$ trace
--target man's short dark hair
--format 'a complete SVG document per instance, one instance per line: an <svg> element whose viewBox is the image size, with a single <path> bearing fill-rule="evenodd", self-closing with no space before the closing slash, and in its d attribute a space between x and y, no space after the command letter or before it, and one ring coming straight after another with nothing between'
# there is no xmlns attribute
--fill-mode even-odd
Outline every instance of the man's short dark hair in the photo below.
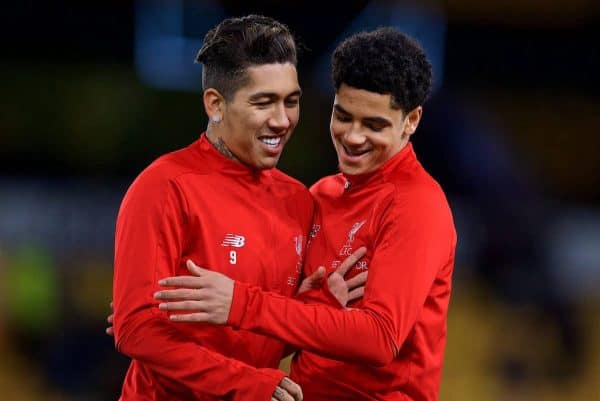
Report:
<svg viewBox="0 0 600 401"><path fill-rule="evenodd" d="M391 108L401 109L406 113L423 104L430 92L432 80L431 66L424 51L417 42L395 29L387 27L368 32L362 32L354 35L343 41L335 50L332 57L334 86L337 93L342 83L353 87L381 94L390 94L392 98Z"/></svg>
<svg viewBox="0 0 600 401"><path fill-rule="evenodd" d="M227 100L231 100L238 89L247 83L246 69L251 66L274 63L288 63L297 64L296 44L293 36L285 25L269 17L257 15L250 15L243 17L226 19L208 32L204 39L204 43L197 56L196 62L203 64L202 84L204 89L213 88L219 91Z"/></svg>

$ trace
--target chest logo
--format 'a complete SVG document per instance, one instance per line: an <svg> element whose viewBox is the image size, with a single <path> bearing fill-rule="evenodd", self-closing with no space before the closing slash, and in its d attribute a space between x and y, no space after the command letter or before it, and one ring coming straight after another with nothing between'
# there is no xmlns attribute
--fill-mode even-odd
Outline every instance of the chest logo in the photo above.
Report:
<svg viewBox="0 0 600 401"><path fill-rule="evenodd" d="M356 235L360 228L365 224L366 220L358 222L353 225L348 233L346 242L341 249L339 255L344 257L352 254L353 250L353 244Z"/></svg>
<svg viewBox="0 0 600 401"><path fill-rule="evenodd" d="M299 236L294 237L295 246L295 250L299 258L300 257L302 256L303 240L303 236L301 235L297 235Z"/></svg>
<svg viewBox="0 0 600 401"><path fill-rule="evenodd" d="M221 246L226 247L230 247L239 248L244 247L245 243L245 237L241 235L239 235L228 233L221 244Z"/></svg>
<svg viewBox="0 0 600 401"><path fill-rule="evenodd" d="M295 274L288 276L287 281L287 285L291 287L296 287L298 283L298 278L302 272L303 252L304 235L298 235L294 237L294 247L297 255L297 259L295 271Z"/></svg>
<svg viewBox="0 0 600 401"><path fill-rule="evenodd" d="M367 220L363 220L354 224L348 234L348 242L351 243L354 241L355 236L359 229L363 226L366 221Z"/></svg>

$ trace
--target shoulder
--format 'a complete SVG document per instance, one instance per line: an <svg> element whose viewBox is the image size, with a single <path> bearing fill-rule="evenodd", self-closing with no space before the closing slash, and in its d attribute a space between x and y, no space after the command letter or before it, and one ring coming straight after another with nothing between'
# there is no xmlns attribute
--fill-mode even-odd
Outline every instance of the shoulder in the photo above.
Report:
<svg viewBox="0 0 600 401"><path fill-rule="evenodd" d="M151 163L143 170L139 174L133 181L126 193L122 203L134 201L138 203L144 202L148 205L164 202L168 197L179 193L179 186L177 181L180 177L189 173L194 172L191 160L192 156L188 147L161 155Z"/></svg>
<svg viewBox="0 0 600 401"><path fill-rule="evenodd" d="M191 173L201 175L210 173L212 171L210 163L204 162L205 156L194 147L197 141L188 146L162 155L157 158L144 169L137 177L132 185L168 185L169 182L173 182L179 179L180 177Z"/></svg>
<svg viewBox="0 0 600 401"><path fill-rule="evenodd" d="M402 221L405 228L411 227L416 230L425 230L429 235L436 236L436 233L444 233L444 237L455 232L454 222L451 210L444 192L439 184L423 170L424 174L409 183L395 183L391 198L391 202L389 202L386 215L394 221Z"/></svg>
<svg viewBox="0 0 600 401"><path fill-rule="evenodd" d="M270 175L272 179L280 185L306 189L306 187L303 183L287 174L276 168L271 168L273 169L268 170Z"/></svg>
<svg viewBox="0 0 600 401"><path fill-rule="evenodd" d="M274 168L268 171L271 181L269 187L270 193L276 197L276 201L283 205L295 219L300 219L304 224L308 224L312 219L314 208L314 203L313 198L305 185L301 182L277 169Z"/></svg>
<svg viewBox="0 0 600 401"><path fill-rule="evenodd" d="M344 186L345 181L342 174L338 172L338 174L327 176L319 180L309 188L311 193L314 197L319 197L334 196L339 193L343 192Z"/></svg>
<svg viewBox="0 0 600 401"><path fill-rule="evenodd" d="M282 191L288 195L304 197L310 197L310 194L307 188L303 183L296 179L275 168L268 170L274 186L280 191Z"/></svg>
<svg viewBox="0 0 600 401"><path fill-rule="evenodd" d="M427 204L439 204L440 206L447 205L446 197L443 190L438 182L415 160L414 164L408 169L398 170L386 177L387 184L393 189L392 194L397 202L407 202L411 204L423 202Z"/></svg>

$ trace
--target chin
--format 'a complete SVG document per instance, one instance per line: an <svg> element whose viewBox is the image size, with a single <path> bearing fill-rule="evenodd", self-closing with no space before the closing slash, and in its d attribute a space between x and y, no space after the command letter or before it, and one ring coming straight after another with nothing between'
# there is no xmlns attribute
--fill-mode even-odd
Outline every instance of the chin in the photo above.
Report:
<svg viewBox="0 0 600 401"><path fill-rule="evenodd" d="M357 167L340 165L339 168L342 173L350 175L357 175L362 173L362 169Z"/></svg>
<svg viewBox="0 0 600 401"><path fill-rule="evenodd" d="M350 175L358 175L367 174L377 170L377 168L373 168L373 166L369 165L359 165L361 166L353 165L339 165L339 169L342 173Z"/></svg>
<svg viewBox="0 0 600 401"><path fill-rule="evenodd" d="M257 169L261 170L272 169L270 168L275 168L277 164L279 159L275 159L263 160L255 164Z"/></svg>

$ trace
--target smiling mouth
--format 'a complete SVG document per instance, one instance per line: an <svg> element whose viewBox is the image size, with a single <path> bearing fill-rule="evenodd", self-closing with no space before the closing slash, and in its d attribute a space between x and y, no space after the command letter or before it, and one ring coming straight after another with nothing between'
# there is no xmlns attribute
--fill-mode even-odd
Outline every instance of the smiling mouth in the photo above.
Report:
<svg viewBox="0 0 600 401"><path fill-rule="evenodd" d="M348 156L354 157L358 157L363 155L369 152L370 150L371 149L361 150L353 150L344 145L342 145L345 152Z"/></svg>
<svg viewBox="0 0 600 401"><path fill-rule="evenodd" d="M271 148L275 148L280 145L281 142L283 138L283 136L278 136L276 137L258 137L259 141L260 141L266 145Z"/></svg>

